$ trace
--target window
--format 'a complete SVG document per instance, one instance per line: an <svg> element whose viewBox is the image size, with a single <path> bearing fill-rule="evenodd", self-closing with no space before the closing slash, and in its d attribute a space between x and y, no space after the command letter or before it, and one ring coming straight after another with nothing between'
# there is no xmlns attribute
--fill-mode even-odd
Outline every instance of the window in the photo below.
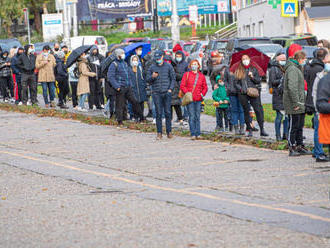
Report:
<svg viewBox="0 0 330 248"><path fill-rule="evenodd" d="M252 31L251 36L255 37L256 36L255 23L253 23L252 26Z"/></svg>
<svg viewBox="0 0 330 248"><path fill-rule="evenodd" d="M262 37L264 36L264 24L262 20L260 23L259 21L259 36Z"/></svg>

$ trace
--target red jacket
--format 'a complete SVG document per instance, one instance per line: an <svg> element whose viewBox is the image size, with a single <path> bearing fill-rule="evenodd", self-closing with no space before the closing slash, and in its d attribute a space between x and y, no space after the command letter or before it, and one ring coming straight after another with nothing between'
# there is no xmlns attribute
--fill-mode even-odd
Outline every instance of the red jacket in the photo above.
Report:
<svg viewBox="0 0 330 248"><path fill-rule="evenodd" d="M201 72L198 72L199 76L197 83L193 92L193 101L202 101L208 90L208 89L205 77ZM192 72L187 72L183 75L180 88L184 94L188 92L192 92L195 80L197 74L196 74Z"/></svg>

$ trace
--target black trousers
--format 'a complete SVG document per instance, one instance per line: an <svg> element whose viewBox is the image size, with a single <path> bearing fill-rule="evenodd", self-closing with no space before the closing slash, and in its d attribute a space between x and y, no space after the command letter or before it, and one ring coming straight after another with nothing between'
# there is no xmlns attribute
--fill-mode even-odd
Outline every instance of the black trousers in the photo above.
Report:
<svg viewBox="0 0 330 248"><path fill-rule="evenodd" d="M120 91L116 91L116 115L118 123L122 123L124 119L124 114L126 106L126 101L129 101L132 105L133 111L136 116L138 116L138 118L143 119L143 112L142 114L140 103L138 103L134 96L134 94L131 88L129 87L122 87L121 86Z"/></svg>
<svg viewBox="0 0 330 248"><path fill-rule="evenodd" d="M13 84L11 75L7 77L0 77L0 81L1 93L4 99L7 98L9 98L9 92L11 97L14 97Z"/></svg>
<svg viewBox="0 0 330 248"><path fill-rule="evenodd" d="M71 90L72 96L73 107L76 107L78 105L78 101L77 90L78 81L72 81L70 82L71 86Z"/></svg>
<svg viewBox="0 0 330 248"><path fill-rule="evenodd" d="M295 146L303 145L303 129L305 121L305 113L301 114L298 114L288 115L289 127L289 132L288 130L289 135L288 138L288 144L290 147Z"/></svg>
<svg viewBox="0 0 330 248"><path fill-rule="evenodd" d="M216 108L217 113L218 111L219 119L219 123L216 124L221 128L223 128L225 125L225 128L228 128L229 126L229 120L228 115L229 111L228 108Z"/></svg>
<svg viewBox="0 0 330 248"><path fill-rule="evenodd" d="M28 100L28 88L30 91L30 96L32 104L38 103L37 102L37 85L36 78L34 74L22 74L22 80L21 78L22 86L22 94L23 104L26 104Z"/></svg>
<svg viewBox="0 0 330 248"><path fill-rule="evenodd" d="M98 93L99 104L102 105L104 105L105 104L104 99L104 88L102 86L101 84L101 86Z"/></svg>
<svg viewBox="0 0 330 248"><path fill-rule="evenodd" d="M69 88L68 79L64 79L64 78L62 79L57 79L59 90L59 95L58 93L59 99L59 104L62 105L65 103L66 103L66 98L69 92Z"/></svg>
<svg viewBox="0 0 330 248"><path fill-rule="evenodd" d="M264 128L264 115L263 108L261 104L261 101L260 96L256 98L254 98L244 94L239 94L238 97L241 104L243 108L244 112L244 117L247 128L247 130L251 130L250 117L250 105L251 105L256 115L257 121L259 126L261 130Z"/></svg>
<svg viewBox="0 0 330 248"><path fill-rule="evenodd" d="M171 117L173 120L173 107L175 111L178 119L179 121L183 120L182 109L181 110L181 105L172 105L171 108Z"/></svg>
<svg viewBox="0 0 330 248"><path fill-rule="evenodd" d="M92 77L89 78L90 92L88 100L89 104L89 108L92 109L94 104L97 108L100 108L99 91L100 93L101 83L96 78Z"/></svg>

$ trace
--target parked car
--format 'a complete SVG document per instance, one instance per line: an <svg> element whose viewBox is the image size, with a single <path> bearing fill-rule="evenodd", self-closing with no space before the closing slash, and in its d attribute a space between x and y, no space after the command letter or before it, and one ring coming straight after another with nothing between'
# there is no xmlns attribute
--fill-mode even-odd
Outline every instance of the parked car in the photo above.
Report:
<svg viewBox="0 0 330 248"><path fill-rule="evenodd" d="M272 37L271 39L273 43L278 44L284 47L288 47L292 44L298 44L302 46L317 46L317 41L318 41L316 36L309 34L304 34L302 35L292 35L284 36Z"/></svg>
<svg viewBox="0 0 330 248"><path fill-rule="evenodd" d="M252 44L254 45L250 45L250 47L253 47L270 57L271 59L275 59L274 58L276 54L277 53L283 49L283 47L281 45L277 44Z"/></svg>
<svg viewBox="0 0 330 248"><path fill-rule="evenodd" d="M39 42L34 44L35 50L35 55L37 55L41 53L44 46L48 45L52 50L54 47L55 42Z"/></svg>
<svg viewBox="0 0 330 248"><path fill-rule="evenodd" d="M160 41L165 40L164 38L153 38L148 41L151 45L151 49L154 50L158 49Z"/></svg>
<svg viewBox="0 0 330 248"><path fill-rule="evenodd" d="M77 36L75 37L71 37L70 40L70 48L73 49L83 45L96 45L98 48L101 55L105 56L108 48L108 45L106 40L105 37L101 36Z"/></svg>
<svg viewBox="0 0 330 248"><path fill-rule="evenodd" d="M137 37L133 38L126 38L121 41L121 43L126 44L132 43L136 43L145 41L147 40L143 37Z"/></svg>
<svg viewBox="0 0 330 248"><path fill-rule="evenodd" d="M203 68L202 62L203 64L202 59L204 56L204 52L206 48L207 44L208 46L208 41L200 41L196 42L192 49L190 54L188 58L188 61L194 60L198 60L198 61Z"/></svg>
<svg viewBox="0 0 330 248"><path fill-rule="evenodd" d="M2 44L6 44L9 49L9 50L14 47L22 47L22 45L19 40L15 38L10 38L12 39L1 39L0 42Z"/></svg>
<svg viewBox="0 0 330 248"><path fill-rule="evenodd" d="M157 49L160 49L164 51L166 55L172 56L173 50L173 41L171 40L162 40L158 42L160 43L159 44Z"/></svg>
<svg viewBox="0 0 330 248"><path fill-rule="evenodd" d="M204 74L210 75L212 62L211 53L215 51L222 52L224 52L227 45L228 41L227 39L219 39L215 40L210 40L205 50L203 59L202 60L202 70Z"/></svg>
<svg viewBox="0 0 330 248"><path fill-rule="evenodd" d="M187 58L189 56L191 52L193 47L194 47L195 42L185 42L182 47L183 47L183 49L186 53Z"/></svg>
<svg viewBox="0 0 330 248"><path fill-rule="evenodd" d="M241 38L235 38L229 39L229 40L225 49L225 53L228 59L230 59L231 55L236 52L242 47L245 46L249 46L259 44L273 44L272 40L270 38L266 37L250 37L246 38L245 37Z"/></svg>

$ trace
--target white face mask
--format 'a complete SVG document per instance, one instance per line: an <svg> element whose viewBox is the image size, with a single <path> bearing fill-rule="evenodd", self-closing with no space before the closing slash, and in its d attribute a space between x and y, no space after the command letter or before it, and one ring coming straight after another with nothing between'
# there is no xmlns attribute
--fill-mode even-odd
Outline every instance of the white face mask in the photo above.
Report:
<svg viewBox="0 0 330 248"><path fill-rule="evenodd" d="M198 70L198 66L196 65L191 65L192 72L193 71L197 71Z"/></svg>
<svg viewBox="0 0 330 248"><path fill-rule="evenodd" d="M286 65L286 61L279 61L279 63L281 66L285 66Z"/></svg>
<svg viewBox="0 0 330 248"><path fill-rule="evenodd" d="M125 54L121 54L123 55L120 55L121 60L125 60Z"/></svg>
<svg viewBox="0 0 330 248"><path fill-rule="evenodd" d="M250 60L249 59L245 59L242 61L243 65L248 66L250 64Z"/></svg>
<svg viewBox="0 0 330 248"><path fill-rule="evenodd" d="M34 52L34 49L33 48L29 48L28 51L29 55L30 54Z"/></svg>
<svg viewBox="0 0 330 248"><path fill-rule="evenodd" d="M134 61L136 60L132 61L132 66L138 66L138 61Z"/></svg>

